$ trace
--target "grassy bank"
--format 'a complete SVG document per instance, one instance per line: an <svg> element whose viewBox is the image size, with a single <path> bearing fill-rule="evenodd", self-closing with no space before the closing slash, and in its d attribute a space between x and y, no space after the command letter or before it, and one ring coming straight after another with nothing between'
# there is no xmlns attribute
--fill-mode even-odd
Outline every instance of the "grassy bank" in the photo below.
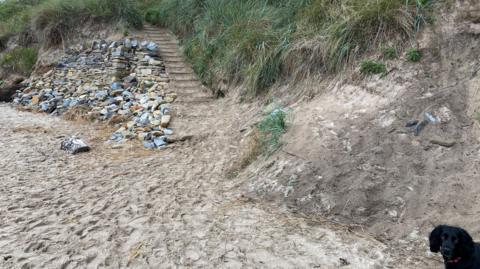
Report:
<svg viewBox="0 0 480 269"><path fill-rule="evenodd" d="M262 93L282 77L304 77L312 73L325 72L337 72L367 52L393 40L400 42L411 39L426 21L426 12L430 5L428 0L239 0L235 1L223 0L143 0L142 5L145 9L145 17L148 22L170 28L183 39L186 54L197 73L206 84L214 87L219 81L230 83L244 82L247 87L247 95L254 96Z"/></svg>
<svg viewBox="0 0 480 269"><path fill-rule="evenodd" d="M79 25L84 25L86 21L105 22L122 22L126 25L137 28L142 26L143 20L142 16L137 7L137 2L133 0L7 0L0 3L0 38L6 36L28 34L35 38L44 45L57 45L71 35Z"/></svg>
<svg viewBox="0 0 480 269"><path fill-rule="evenodd" d="M430 0L234 0L31 0L7 0L0 3L0 50L4 45L6 37L13 35L22 37L24 47L36 41L45 46L59 45L73 33L77 27L89 21L100 22L122 22L130 27L141 27L144 18L150 23L168 27L180 36L183 42L186 55L201 79L209 86L243 83L246 87L245 96L256 96L262 94L276 82L284 78L302 79L312 74L338 72L370 51L378 49L385 45L396 46L400 43L414 39L416 33L426 21L427 11L430 7Z"/></svg>

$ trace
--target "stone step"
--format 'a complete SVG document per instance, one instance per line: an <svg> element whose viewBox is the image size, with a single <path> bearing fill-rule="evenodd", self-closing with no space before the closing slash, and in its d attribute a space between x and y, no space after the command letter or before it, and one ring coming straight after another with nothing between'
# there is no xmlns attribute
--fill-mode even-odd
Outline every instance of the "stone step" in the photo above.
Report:
<svg viewBox="0 0 480 269"><path fill-rule="evenodd" d="M171 81L175 83L184 82L198 82L200 83L199 79L195 76L190 75L188 76L183 76L171 77Z"/></svg>
<svg viewBox="0 0 480 269"><path fill-rule="evenodd" d="M143 32L147 34L151 34L166 35L170 35L172 34L168 31L162 30L164 31L157 29L145 29Z"/></svg>
<svg viewBox="0 0 480 269"><path fill-rule="evenodd" d="M162 58L165 64L168 66L168 63L175 62L175 63L184 62L184 58L180 56L174 57L170 56L166 56L160 55Z"/></svg>
<svg viewBox="0 0 480 269"><path fill-rule="evenodd" d="M160 47L161 46L159 51L161 52L159 53L166 54L181 54L178 50L177 48L165 48L165 46L162 47L160 43Z"/></svg>
<svg viewBox="0 0 480 269"><path fill-rule="evenodd" d="M152 35L148 35L148 37L154 41L163 42L173 42L177 41L173 38L166 36L160 36Z"/></svg>
<svg viewBox="0 0 480 269"><path fill-rule="evenodd" d="M211 95L211 92L209 91L204 87L185 87L181 88L178 88L177 91L181 91L182 94L195 94L200 93L208 95Z"/></svg>
<svg viewBox="0 0 480 269"><path fill-rule="evenodd" d="M183 56L179 54L176 55L166 54L160 52L160 54L159 52L160 56L166 60L170 59L168 58L173 59L179 59L183 60Z"/></svg>
<svg viewBox="0 0 480 269"><path fill-rule="evenodd" d="M169 39L155 39L151 38L152 41L158 44L169 43L173 42ZM174 44L174 45L178 46L178 43Z"/></svg>
<svg viewBox="0 0 480 269"><path fill-rule="evenodd" d="M151 40L158 44L167 44L171 45L178 46L179 43L174 40L166 38L159 39L151 38Z"/></svg>
<svg viewBox="0 0 480 269"><path fill-rule="evenodd" d="M181 100L195 98L211 98L214 96L209 95L209 94L198 91L196 92L184 92L180 90L176 92L178 96L178 100Z"/></svg>
<svg viewBox="0 0 480 269"><path fill-rule="evenodd" d="M173 41L163 41L161 42L156 42L161 46L160 49L178 49L179 45L179 44Z"/></svg>
<svg viewBox="0 0 480 269"><path fill-rule="evenodd" d="M160 54L163 58L174 57L183 57L180 53L176 52L177 53L167 53L160 50Z"/></svg>
<svg viewBox="0 0 480 269"><path fill-rule="evenodd" d="M154 29L145 29L144 28L143 33L150 35L150 34L159 35L163 35L174 36L171 32L167 30L164 30L156 28Z"/></svg>
<svg viewBox="0 0 480 269"><path fill-rule="evenodd" d="M174 105L189 104L204 103L208 103L217 100L211 97L207 97L205 98L199 98L184 100L180 100L180 99L175 101L174 104Z"/></svg>
<svg viewBox="0 0 480 269"><path fill-rule="evenodd" d="M180 52L182 51L178 49L178 46L173 46L169 47L161 44L162 43L159 43L159 47L160 47L159 51L161 52L170 53Z"/></svg>
<svg viewBox="0 0 480 269"><path fill-rule="evenodd" d="M167 72L169 76L170 77L176 79L174 78L183 77L189 76L198 80L198 78L194 72L191 72L191 70L176 70L168 69Z"/></svg>
<svg viewBox="0 0 480 269"><path fill-rule="evenodd" d="M177 69L187 69L192 70L192 68L186 63L182 62L175 62L165 63L167 68L168 69L172 70Z"/></svg>
<svg viewBox="0 0 480 269"><path fill-rule="evenodd" d="M178 89L196 87L203 87L203 86L200 81L196 80L198 81L171 81L170 84L173 88Z"/></svg>
<svg viewBox="0 0 480 269"><path fill-rule="evenodd" d="M174 59L166 59L164 58L163 60L167 68L170 66L175 65L185 65L185 63L183 59L184 58Z"/></svg>
<svg viewBox="0 0 480 269"><path fill-rule="evenodd" d="M167 55L171 54L175 54L181 56L183 56L183 53L177 49L168 49L160 48L159 53L162 54ZM160 44L159 46L161 46Z"/></svg>
<svg viewBox="0 0 480 269"><path fill-rule="evenodd" d="M209 91L202 85L200 86L183 86L177 87L176 91L189 92L201 92L208 93Z"/></svg>
<svg viewBox="0 0 480 269"><path fill-rule="evenodd" d="M150 37L156 39L156 38L161 39L175 40L175 37L169 34L161 33L145 33Z"/></svg>
<svg viewBox="0 0 480 269"><path fill-rule="evenodd" d="M171 67L167 67L167 71L170 75L174 75L181 74L179 75L186 74L194 74L194 72L191 68L186 66L182 67L173 67L169 66Z"/></svg>
<svg viewBox="0 0 480 269"><path fill-rule="evenodd" d="M171 38L165 37L155 37L149 36L149 38L153 41L158 42L156 43L161 42L175 42L176 40Z"/></svg>
<svg viewBox="0 0 480 269"><path fill-rule="evenodd" d="M195 74L191 73L184 74L176 73L170 73L170 77L172 81L187 81L191 80L194 81L198 81L198 79Z"/></svg>
<svg viewBox="0 0 480 269"><path fill-rule="evenodd" d="M178 97L177 100L185 100L196 99L213 98L213 97L204 93L195 93L185 94L181 92L177 92Z"/></svg>

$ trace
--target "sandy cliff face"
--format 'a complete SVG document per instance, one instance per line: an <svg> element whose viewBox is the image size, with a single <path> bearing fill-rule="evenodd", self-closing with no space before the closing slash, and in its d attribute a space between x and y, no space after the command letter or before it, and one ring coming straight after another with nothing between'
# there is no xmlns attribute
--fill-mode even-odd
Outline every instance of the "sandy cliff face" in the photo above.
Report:
<svg viewBox="0 0 480 269"><path fill-rule="evenodd" d="M271 160L250 170L248 189L254 195L286 205L289 210L312 216L322 215L339 221L357 224L376 235L395 236L405 236L416 230L425 236L434 224L445 223L461 225L471 230L474 235L479 234L480 230L477 226L480 188L478 184L480 159L479 126L476 113L480 110L480 58L480 34L477 30L480 22L480 1L458 1L455 5L435 16L436 23L420 35L418 43L423 56L421 63L410 63L403 58L386 64L390 71L385 78L375 77L353 80L339 78L315 85L319 92L324 92L309 102L296 107L290 130L284 140L286 147ZM415 137L413 129L405 126L414 120L429 122Z"/></svg>

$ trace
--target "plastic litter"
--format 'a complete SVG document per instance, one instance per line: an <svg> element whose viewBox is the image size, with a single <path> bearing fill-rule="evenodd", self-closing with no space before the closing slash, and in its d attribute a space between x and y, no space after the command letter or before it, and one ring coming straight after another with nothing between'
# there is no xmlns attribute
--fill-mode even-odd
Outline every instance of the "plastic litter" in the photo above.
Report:
<svg viewBox="0 0 480 269"><path fill-rule="evenodd" d="M407 122L405 127L409 128L412 127L416 126L419 122L418 120L411 120Z"/></svg>
<svg viewBox="0 0 480 269"><path fill-rule="evenodd" d="M435 124L438 123L438 119L432 114L430 112L426 112L425 114L425 118L429 121L429 123Z"/></svg>
<svg viewBox="0 0 480 269"><path fill-rule="evenodd" d="M415 126L414 135L417 136L419 135L424 128L428 125L429 121L425 120L423 120Z"/></svg>

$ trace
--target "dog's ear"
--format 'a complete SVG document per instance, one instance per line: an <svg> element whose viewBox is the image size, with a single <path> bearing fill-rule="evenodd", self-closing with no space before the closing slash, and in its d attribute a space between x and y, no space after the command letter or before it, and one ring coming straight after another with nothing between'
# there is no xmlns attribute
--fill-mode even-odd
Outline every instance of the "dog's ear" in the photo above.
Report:
<svg viewBox="0 0 480 269"><path fill-rule="evenodd" d="M441 237L444 226L442 225L438 226L431 232L431 233L429 237L430 248L431 252L433 252L435 253L439 251L442 243Z"/></svg>
<svg viewBox="0 0 480 269"><path fill-rule="evenodd" d="M459 228L458 235L459 241L457 245L458 245L459 253L461 257L466 258L470 258L474 251L474 243L472 238L468 233L468 232L463 229Z"/></svg>

